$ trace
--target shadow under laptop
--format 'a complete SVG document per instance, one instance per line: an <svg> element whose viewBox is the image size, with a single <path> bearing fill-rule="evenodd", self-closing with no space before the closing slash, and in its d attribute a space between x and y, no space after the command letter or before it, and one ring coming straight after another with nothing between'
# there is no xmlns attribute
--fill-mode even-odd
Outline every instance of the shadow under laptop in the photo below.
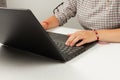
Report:
<svg viewBox="0 0 120 80"><path fill-rule="evenodd" d="M0 64L1 62L4 63L2 62L7 63L11 63L13 65L21 65L21 64L25 66L26 64L26 66L34 64L32 65L36 64L34 65L39 64L37 65L43 64L41 65L45 64L43 65L47 64L46 65L50 64L61 63L56 60L51 59L43 56L38 55L34 55L34 53L29 52L20 50L18 49L13 48L5 46L1 46L0 49Z"/></svg>

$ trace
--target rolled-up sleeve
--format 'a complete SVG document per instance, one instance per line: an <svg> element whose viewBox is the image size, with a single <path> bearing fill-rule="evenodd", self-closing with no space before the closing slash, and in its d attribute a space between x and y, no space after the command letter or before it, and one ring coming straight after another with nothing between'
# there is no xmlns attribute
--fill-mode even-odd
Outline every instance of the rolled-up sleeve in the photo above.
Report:
<svg viewBox="0 0 120 80"><path fill-rule="evenodd" d="M76 7L77 9L77 1L75 0L67 0L65 1L60 5L54 9L54 14L59 21L59 26L61 26L67 22L71 17L75 17L77 11Z"/></svg>

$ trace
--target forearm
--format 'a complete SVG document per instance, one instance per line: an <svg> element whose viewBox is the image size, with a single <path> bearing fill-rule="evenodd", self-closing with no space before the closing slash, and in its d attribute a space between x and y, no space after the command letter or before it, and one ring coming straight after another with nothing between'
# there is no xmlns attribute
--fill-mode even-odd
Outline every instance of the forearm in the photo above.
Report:
<svg viewBox="0 0 120 80"><path fill-rule="evenodd" d="M120 29L113 29L109 30L97 30L99 37L100 42L101 41L110 42L120 42Z"/></svg>
<svg viewBox="0 0 120 80"><path fill-rule="evenodd" d="M52 16L45 20L41 23L43 26L43 27L48 29L53 28L59 26L59 22L57 18L53 15L54 16ZM47 23L47 24L46 25L46 23Z"/></svg>

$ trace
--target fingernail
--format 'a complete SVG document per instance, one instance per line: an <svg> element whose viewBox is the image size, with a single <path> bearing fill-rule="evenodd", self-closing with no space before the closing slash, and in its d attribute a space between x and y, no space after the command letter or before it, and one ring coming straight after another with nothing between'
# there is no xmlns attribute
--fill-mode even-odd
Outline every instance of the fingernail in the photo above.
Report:
<svg viewBox="0 0 120 80"><path fill-rule="evenodd" d="M78 47L80 45L75 45Z"/></svg>
<svg viewBox="0 0 120 80"><path fill-rule="evenodd" d="M64 43L68 46L69 46L69 43L68 42Z"/></svg>
<svg viewBox="0 0 120 80"><path fill-rule="evenodd" d="M65 44L67 45L67 41Z"/></svg>
<svg viewBox="0 0 120 80"><path fill-rule="evenodd" d="M74 44L70 44L71 48L73 45Z"/></svg>

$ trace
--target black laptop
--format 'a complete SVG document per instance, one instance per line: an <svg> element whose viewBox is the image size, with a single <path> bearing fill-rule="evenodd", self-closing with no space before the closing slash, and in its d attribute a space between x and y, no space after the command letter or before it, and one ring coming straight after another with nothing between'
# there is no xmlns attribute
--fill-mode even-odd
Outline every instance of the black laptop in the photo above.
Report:
<svg viewBox="0 0 120 80"><path fill-rule="evenodd" d="M1 43L9 47L13 47L19 49L32 52L39 55L43 55L57 60L63 61L67 61L73 58L81 53L85 51L89 48L93 46L96 43L91 43L83 45L84 46L76 47L69 47L65 45L65 43L68 38L66 35L58 34L50 32L46 32L40 24L38 20L35 17L31 11L27 9L28 10L14 9L6 9L0 8L0 43Z"/></svg>

